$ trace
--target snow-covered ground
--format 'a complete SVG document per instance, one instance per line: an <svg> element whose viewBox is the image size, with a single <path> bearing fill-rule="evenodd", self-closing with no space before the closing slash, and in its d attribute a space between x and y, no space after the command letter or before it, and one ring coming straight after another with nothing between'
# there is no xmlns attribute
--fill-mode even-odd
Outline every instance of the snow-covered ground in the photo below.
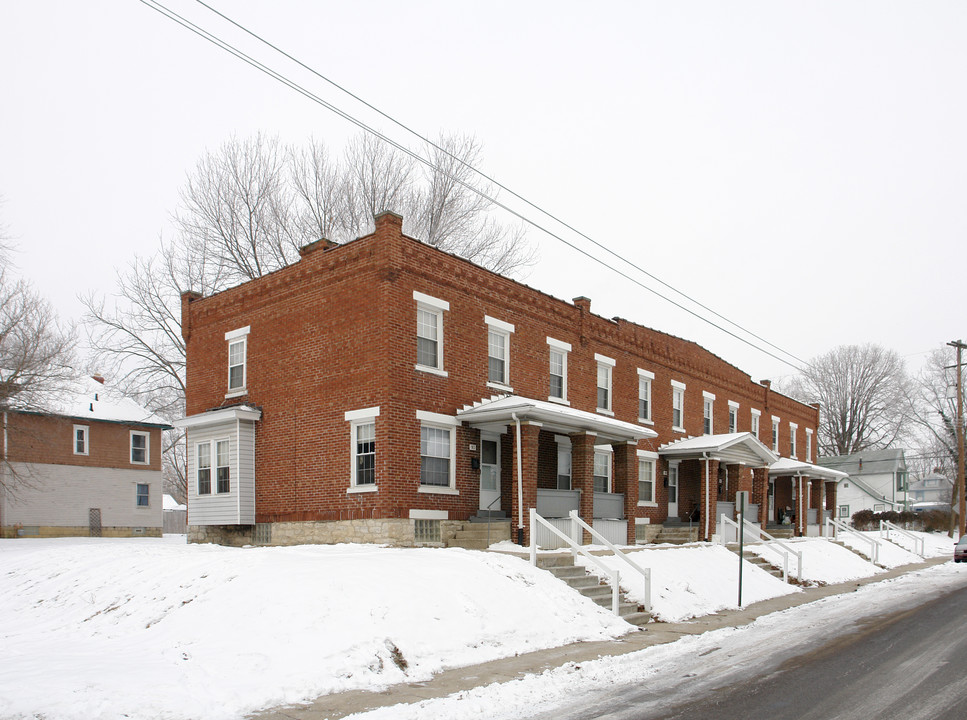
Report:
<svg viewBox="0 0 967 720"><path fill-rule="evenodd" d="M0 718L96 719L101 718L236 718L260 708L309 700L321 694L424 680L440 670L579 641L615 638L632 628L518 557L453 549L396 549L356 545L242 549L186 544L182 535L161 539L0 540L0 648ZM664 619L685 618L736 606L737 557L720 547L701 544L687 547L638 551L632 557L652 569L655 612ZM744 602L798 591L747 564L744 573ZM815 579L831 583L847 560L827 560L825 572L817 568ZM641 583L622 567L623 583L633 595ZM846 556L861 562L854 554L837 547Z"/></svg>

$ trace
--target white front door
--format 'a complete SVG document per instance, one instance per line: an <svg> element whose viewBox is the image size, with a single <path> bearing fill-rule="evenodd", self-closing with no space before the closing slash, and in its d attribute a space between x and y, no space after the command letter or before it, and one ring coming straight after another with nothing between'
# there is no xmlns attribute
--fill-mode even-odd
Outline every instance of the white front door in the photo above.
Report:
<svg viewBox="0 0 967 720"><path fill-rule="evenodd" d="M481 448L479 508L483 510L500 511L500 444L497 439L481 438Z"/></svg>
<svg viewBox="0 0 967 720"><path fill-rule="evenodd" d="M679 469L677 464L669 464L668 473L668 515L669 519L678 519L679 515L678 506L678 471Z"/></svg>

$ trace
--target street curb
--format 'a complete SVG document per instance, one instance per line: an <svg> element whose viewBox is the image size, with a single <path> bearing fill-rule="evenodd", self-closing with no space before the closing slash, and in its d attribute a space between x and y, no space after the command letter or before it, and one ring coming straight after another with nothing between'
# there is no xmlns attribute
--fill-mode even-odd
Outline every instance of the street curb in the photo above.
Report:
<svg viewBox="0 0 967 720"><path fill-rule="evenodd" d="M441 697L482 686L510 681L528 675L537 674L566 664L592 661L603 657L624 655L654 646L673 642L687 635L696 635L726 627L741 627L752 623L759 617L820 600L824 598L856 591L859 587L892 579L906 574L953 561L945 556L885 571L874 576L825 586L803 588L802 592L769 599L735 610L728 610L678 623L654 622L613 641L581 642L444 671L425 682L399 684L382 691L358 690L322 696L310 704L271 709L248 716L252 720L337 720L351 714L398 704L408 704Z"/></svg>

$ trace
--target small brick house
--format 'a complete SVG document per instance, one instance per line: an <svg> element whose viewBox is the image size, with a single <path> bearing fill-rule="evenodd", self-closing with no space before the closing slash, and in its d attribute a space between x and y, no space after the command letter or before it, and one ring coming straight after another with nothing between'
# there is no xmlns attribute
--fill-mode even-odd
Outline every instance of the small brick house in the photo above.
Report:
<svg viewBox="0 0 967 720"><path fill-rule="evenodd" d="M408 545L444 541L451 525L474 517L508 517L514 539L529 540L528 509L562 520L571 509L615 542L650 542L664 525L691 521L702 539L716 534L716 518L744 491L752 513L764 525L775 523L779 505L798 503L803 515L836 506L824 477L811 477L819 410L781 395L694 343L620 319L594 316L588 298L565 302L403 235L400 216L383 212L373 234L342 245L322 241L303 248L298 263L207 298L188 292L182 296L182 329L187 348L187 417L175 424L188 431L188 539L232 544L361 541ZM770 476L769 468L782 456L798 460L795 470Z"/></svg>
<svg viewBox="0 0 967 720"><path fill-rule="evenodd" d="M2 411L2 441L0 461L0 534L3 538L22 537L100 536L107 537L162 536L162 477L161 463L162 431L171 425L105 386L102 377L80 379L71 391L60 393L41 410L24 407Z"/></svg>

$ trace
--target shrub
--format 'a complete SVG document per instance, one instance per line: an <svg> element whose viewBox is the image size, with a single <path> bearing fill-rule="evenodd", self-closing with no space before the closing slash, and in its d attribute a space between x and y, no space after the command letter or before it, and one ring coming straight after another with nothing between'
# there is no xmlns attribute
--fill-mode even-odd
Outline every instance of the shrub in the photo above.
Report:
<svg viewBox="0 0 967 720"><path fill-rule="evenodd" d="M945 510L931 510L925 512L919 513L921 519L923 530L929 532L945 532L949 529L950 512Z"/></svg>
<svg viewBox="0 0 967 720"><path fill-rule="evenodd" d="M899 519L898 524L905 529L912 530L918 530L922 528L922 519L919 513L907 510L905 510L899 513Z"/></svg>
<svg viewBox="0 0 967 720"><path fill-rule="evenodd" d="M852 526L858 530L870 530L874 529L874 514L872 510L868 509L864 509L856 512L852 516Z"/></svg>

